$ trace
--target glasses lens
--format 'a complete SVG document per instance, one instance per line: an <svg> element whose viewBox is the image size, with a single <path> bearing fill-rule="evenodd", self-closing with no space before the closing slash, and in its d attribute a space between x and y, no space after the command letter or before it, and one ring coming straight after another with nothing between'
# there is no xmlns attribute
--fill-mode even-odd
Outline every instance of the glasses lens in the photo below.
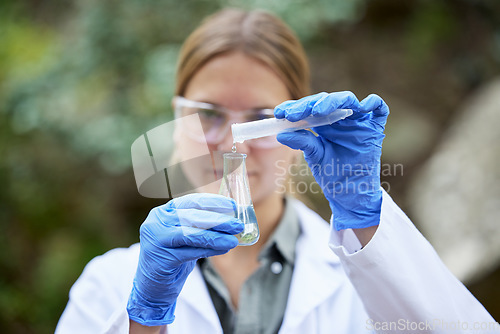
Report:
<svg viewBox="0 0 500 334"><path fill-rule="evenodd" d="M252 146L252 147L265 149L268 148L273 148L277 147L281 144L276 140L276 136L269 136L265 137L248 140L248 144ZM255 110L247 115L246 120L247 122L254 121L262 120L272 118L274 118L274 113L273 109L262 109L260 110Z"/></svg>
<svg viewBox="0 0 500 334"><path fill-rule="evenodd" d="M218 110L212 109L198 108L197 112L199 116L202 127L206 137L207 142L213 142L217 140L221 132L221 130L227 122L225 115Z"/></svg>
<svg viewBox="0 0 500 334"><path fill-rule="evenodd" d="M222 138L220 138L223 133L222 129L227 122L226 116L221 112L215 109L198 107L187 107L183 106L178 108L180 117L189 116L189 115L198 114L199 118L205 138L194 138L201 141L206 140L207 143L215 143ZM195 133L197 128L193 123L192 129L188 123L185 129L188 133L188 134Z"/></svg>
<svg viewBox="0 0 500 334"><path fill-rule="evenodd" d="M178 97L176 104L176 117L183 117L198 114L204 135L201 137L198 125L186 122L182 125L184 129L190 137L201 142L205 141L209 144L217 144L223 140L229 129L230 120L228 114L207 103L193 101ZM244 112L240 117L240 121L251 122L275 117L273 116L273 109L262 109L254 110ZM245 143L253 147L266 149L267 148L274 148L280 145L275 136L266 137L249 140Z"/></svg>
<svg viewBox="0 0 500 334"><path fill-rule="evenodd" d="M264 109L260 110L257 110L252 112L248 114L246 118L246 122L257 121L272 118L274 118L273 111L274 110L268 109Z"/></svg>

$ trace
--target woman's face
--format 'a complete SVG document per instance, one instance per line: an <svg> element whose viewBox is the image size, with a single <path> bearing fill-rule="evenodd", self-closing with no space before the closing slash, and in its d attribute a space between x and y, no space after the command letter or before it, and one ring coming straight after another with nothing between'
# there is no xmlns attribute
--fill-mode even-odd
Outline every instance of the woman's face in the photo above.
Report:
<svg viewBox="0 0 500 334"><path fill-rule="evenodd" d="M291 98L285 85L274 71L262 63L241 53L237 52L218 56L207 63L195 74L188 84L184 97L191 100L209 103L233 110L237 119L239 113L252 109L273 108L282 102ZM280 196L278 190L282 192L284 180L283 170L291 163L296 152L285 146L281 145L270 148L261 148L253 147L245 142L237 145L237 152L247 154L246 165L249 178L252 200L256 204L273 196ZM184 171L189 180L196 186L203 185L198 189L204 192L218 193L220 183L214 183L207 185L208 180L213 180L214 174L213 166L199 166ZM181 133L177 138L177 148L182 159L183 152L199 151L202 144ZM227 131L223 140L217 144L209 143L208 147L213 156L221 156L213 153L230 152L233 144L231 131ZM223 169L220 160L216 158L215 167L218 173Z"/></svg>

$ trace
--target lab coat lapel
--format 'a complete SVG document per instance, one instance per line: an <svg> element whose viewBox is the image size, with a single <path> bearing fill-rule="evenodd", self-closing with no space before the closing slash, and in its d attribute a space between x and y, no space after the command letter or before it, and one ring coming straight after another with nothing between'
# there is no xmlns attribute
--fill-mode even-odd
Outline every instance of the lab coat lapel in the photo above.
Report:
<svg viewBox="0 0 500 334"><path fill-rule="evenodd" d="M294 201L293 204L298 211L302 234L297 241L296 250L296 259L285 316L281 330L282 333L287 333L298 327L315 308L324 301L332 296L341 284L343 274L340 262L338 258L328 246L328 241L330 230L329 225L320 217L299 201Z"/></svg>
<svg viewBox="0 0 500 334"><path fill-rule="evenodd" d="M199 317L203 318L211 325L213 330L204 329L209 333L222 333L221 327L217 313L213 304L201 272L198 266L195 266L193 272L189 275L184 287L179 297L191 307L197 314L190 315L195 322Z"/></svg>

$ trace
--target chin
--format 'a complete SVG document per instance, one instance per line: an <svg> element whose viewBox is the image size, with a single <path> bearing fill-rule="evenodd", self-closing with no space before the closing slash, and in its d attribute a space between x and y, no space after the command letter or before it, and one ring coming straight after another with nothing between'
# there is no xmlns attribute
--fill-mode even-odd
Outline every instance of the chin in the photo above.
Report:
<svg viewBox="0 0 500 334"><path fill-rule="evenodd" d="M263 192L263 191L258 192L260 191L254 192L256 191L252 192L252 201L254 205L254 206L258 206L258 205L266 202L273 199L273 198L278 196L278 197L283 195L273 191L267 191Z"/></svg>

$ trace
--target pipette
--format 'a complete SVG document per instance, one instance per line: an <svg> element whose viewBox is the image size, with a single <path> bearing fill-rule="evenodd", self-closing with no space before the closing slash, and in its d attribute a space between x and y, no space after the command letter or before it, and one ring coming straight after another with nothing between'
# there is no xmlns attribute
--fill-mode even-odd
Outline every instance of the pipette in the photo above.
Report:
<svg viewBox="0 0 500 334"><path fill-rule="evenodd" d="M297 122L292 122L285 119L279 119L273 118L249 122L232 124L231 128L233 137L233 142L242 143L246 140L275 135L282 132L289 132L331 124L343 119L353 114L352 109L338 109L325 116L309 116Z"/></svg>

